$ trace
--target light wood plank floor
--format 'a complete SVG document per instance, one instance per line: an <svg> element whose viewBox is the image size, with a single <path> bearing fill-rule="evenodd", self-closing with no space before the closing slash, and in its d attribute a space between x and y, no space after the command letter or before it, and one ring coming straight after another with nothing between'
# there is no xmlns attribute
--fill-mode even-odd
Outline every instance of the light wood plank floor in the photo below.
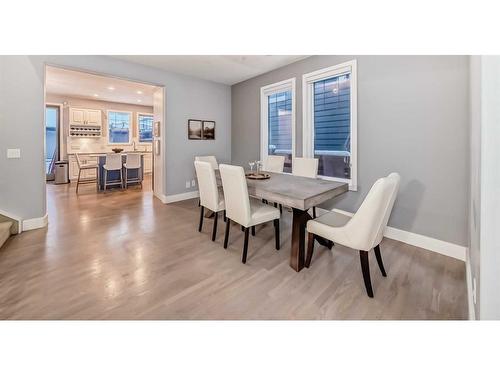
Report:
<svg viewBox="0 0 500 375"><path fill-rule="evenodd" d="M0 251L0 319L466 319L465 263L395 241L386 239L380 244L388 275L386 279L380 275L373 252L370 257L375 299L366 297L359 262L358 253L337 244L331 251L317 245L311 268L296 273L289 266L291 212L284 211L281 228L282 250L275 251L272 223L258 228L255 238L251 236L247 264L241 264L243 234L236 225L232 227L228 251L222 248L224 224L220 219L216 242L210 242L212 219L206 219L202 234L197 232L198 212L197 199L166 205L153 198L147 183L144 190L134 189L97 194L91 185L81 187L82 194L76 197L74 185L48 185L49 226L12 237Z"/></svg>

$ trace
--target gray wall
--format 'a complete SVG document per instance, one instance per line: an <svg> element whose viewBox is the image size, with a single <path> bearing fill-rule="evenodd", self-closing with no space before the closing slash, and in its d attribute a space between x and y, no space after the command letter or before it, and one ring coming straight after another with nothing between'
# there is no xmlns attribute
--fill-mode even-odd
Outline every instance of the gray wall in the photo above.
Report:
<svg viewBox="0 0 500 375"><path fill-rule="evenodd" d="M102 73L165 86L165 117L163 134L166 134L166 169L165 173L166 187L164 194L169 195L181 193L197 188L185 189L185 181L194 178L193 160L195 155L204 154L214 154L222 161L231 161L231 90L228 86L172 73L103 56L0 56L0 209L25 219L44 216L46 212L45 186L43 167L44 135L44 64L47 63ZM188 118L208 119L216 121L216 141L188 141L186 126ZM6 148L21 148L22 155L21 159L6 159Z"/></svg>
<svg viewBox="0 0 500 375"><path fill-rule="evenodd" d="M296 98L296 147L298 157L302 152L302 74L356 58L358 63L358 191L349 193L322 206L326 208L336 207L350 211L355 211L376 179L394 170L402 175L401 189L389 225L409 231L466 246L468 241L469 127L469 98L468 94L469 60L467 56L314 56L232 86L232 161L236 164L246 165L248 161L259 158L260 126L260 87L292 77L297 77Z"/></svg>

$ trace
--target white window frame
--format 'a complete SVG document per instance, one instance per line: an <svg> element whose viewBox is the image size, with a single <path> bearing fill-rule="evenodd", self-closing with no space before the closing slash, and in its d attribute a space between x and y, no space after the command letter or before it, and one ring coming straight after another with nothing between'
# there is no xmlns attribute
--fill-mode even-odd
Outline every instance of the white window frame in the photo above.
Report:
<svg viewBox="0 0 500 375"><path fill-rule="evenodd" d="M107 144L110 145L131 145L133 141L133 112L121 110L108 109L106 113L106 134ZM125 113L129 114L129 142L127 143L111 143L109 137L109 113L111 112Z"/></svg>
<svg viewBox="0 0 500 375"><path fill-rule="evenodd" d="M150 142L142 142L140 141L139 124L139 116L141 115L145 116L149 116L153 117L153 130L154 128L154 114L150 113L142 112L137 112L136 115L136 126L137 136L137 140L140 145L152 145L152 144L154 140L154 136L153 135L153 140Z"/></svg>
<svg viewBox="0 0 500 375"><path fill-rule="evenodd" d="M323 179L349 183L349 190L353 191L357 191L357 60L352 60L347 62L305 74L302 77L303 109L303 157L314 157L314 98L313 91L315 82L341 75L346 73L350 73L350 149L350 170L351 178L347 179L325 176L317 176Z"/></svg>
<svg viewBox="0 0 500 375"><path fill-rule="evenodd" d="M291 120L292 132L292 164L295 156L296 115L295 116L296 110L295 99L296 77L265 86L261 87L261 102L260 137L261 143L260 156L260 160L263 161L267 158L268 154L268 97L273 94L291 90L292 96L292 111L291 115L292 121Z"/></svg>

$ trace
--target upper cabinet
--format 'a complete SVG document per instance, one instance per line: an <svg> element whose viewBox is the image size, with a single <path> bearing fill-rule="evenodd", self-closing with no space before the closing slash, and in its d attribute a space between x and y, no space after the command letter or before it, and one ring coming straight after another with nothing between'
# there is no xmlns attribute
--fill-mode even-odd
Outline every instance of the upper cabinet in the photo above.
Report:
<svg viewBox="0 0 500 375"><path fill-rule="evenodd" d="M70 108L69 113L69 137L101 137L102 133L102 111L94 109Z"/></svg>
<svg viewBox="0 0 500 375"><path fill-rule="evenodd" d="M102 114L101 110L90 109L74 108L70 108L70 125L90 125L101 126L102 122Z"/></svg>

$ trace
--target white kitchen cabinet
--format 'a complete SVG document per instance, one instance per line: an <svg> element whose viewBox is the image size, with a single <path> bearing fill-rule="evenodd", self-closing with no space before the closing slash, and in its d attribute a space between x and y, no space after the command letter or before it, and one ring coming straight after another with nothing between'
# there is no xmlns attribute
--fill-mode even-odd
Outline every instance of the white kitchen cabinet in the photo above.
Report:
<svg viewBox="0 0 500 375"><path fill-rule="evenodd" d="M102 114L101 110L90 109L76 108L70 107L70 125L87 125L102 126Z"/></svg>
<svg viewBox="0 0 500 375"><path fill-rule="evenodd" d="M70 108L70 125L85 125L85 123L86 117L85 119L86 110L84 109L74 108Z"/></svg>

